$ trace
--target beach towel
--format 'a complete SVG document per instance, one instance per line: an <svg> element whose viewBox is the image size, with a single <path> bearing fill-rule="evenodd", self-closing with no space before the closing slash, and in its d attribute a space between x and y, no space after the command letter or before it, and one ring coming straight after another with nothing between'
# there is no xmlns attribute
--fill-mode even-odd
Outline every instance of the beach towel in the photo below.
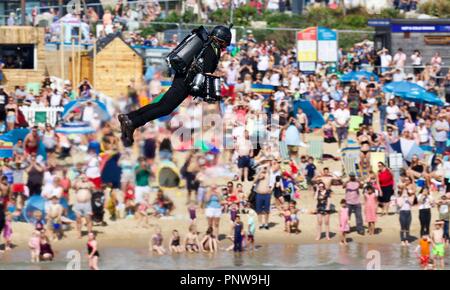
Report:
<svg viewBox="0 0 450 290"><path fill-rule="evenodd" d="M351 132L357 132L359 129L360 124L364 123L363 122L363 117L359 116L352 116L350 117L349 130Z"/></svg>
<svg viewBox="0 0 450 290"><path fill-rule="evenodd" d="M374 152L370 153L370 162L372 169L373 172L377 172L378 170L378 162L381 162L386 163L386 153L384 152Z"/></svg>

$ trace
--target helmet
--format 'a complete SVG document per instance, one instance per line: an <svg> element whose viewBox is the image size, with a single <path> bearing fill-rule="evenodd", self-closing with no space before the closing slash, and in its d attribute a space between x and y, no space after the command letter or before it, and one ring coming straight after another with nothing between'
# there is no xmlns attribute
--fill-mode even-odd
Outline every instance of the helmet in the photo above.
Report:
<svg viewBox="0 0 450 290"><path fill-rule="evenodd" d="M229 46L231 42L232 36L230 28L223 26L219 25L219 26L214 27L210 34L212 37L216 37L218 39L222 41L227 45L225 46Z"/></svg>

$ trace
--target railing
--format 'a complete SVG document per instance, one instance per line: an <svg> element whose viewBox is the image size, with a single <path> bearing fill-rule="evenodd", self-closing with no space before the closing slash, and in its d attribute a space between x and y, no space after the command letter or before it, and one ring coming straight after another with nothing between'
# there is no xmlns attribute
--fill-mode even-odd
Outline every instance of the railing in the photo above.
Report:
<svg viewBox="0 0 450 290"><path fill-rule="evenodd" d="M60 114L64 111L64 107L49 107L31 106L27 107L23 106L20 109L24 115L25 118L29 125L29 126L33 126L39 124L50 124L52 127L55 126L59 119Z"/></svg>

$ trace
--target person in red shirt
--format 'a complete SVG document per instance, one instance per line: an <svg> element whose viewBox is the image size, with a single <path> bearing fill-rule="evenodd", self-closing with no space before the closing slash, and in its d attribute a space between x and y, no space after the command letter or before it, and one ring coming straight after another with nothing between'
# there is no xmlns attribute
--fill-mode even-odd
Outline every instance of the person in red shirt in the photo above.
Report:
<svg viewBox="0 0 450 290"><path fill-rule="evenodd" d="M391 198L394 193L394 179L393 175L389 169L390 168L387 168L383 162L378 162L378 167L379 169L377 177L378 184L381 191L380 195L378 199L382 206L383 210L383 215L388 213L389 204L391 200Z"/></svg>

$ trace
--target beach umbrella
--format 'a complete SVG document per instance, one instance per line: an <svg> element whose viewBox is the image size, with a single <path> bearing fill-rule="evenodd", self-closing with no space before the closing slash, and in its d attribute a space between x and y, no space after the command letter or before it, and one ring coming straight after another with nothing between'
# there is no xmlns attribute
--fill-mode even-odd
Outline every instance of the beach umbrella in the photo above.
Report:
<svg viewBox="0 0 450 290"><path fill-rule="evenodd" d="M54 132L67 135L75 134L79 134L83 135L95 133L93 132L97 131L88 124L89 123L83 122L66 122L56 128Z"/></svg>
<svg viewBox="0 0 450 290"><path fill-rule="evenodd" d="M401 81L399 82L391 82L383 86L383 91L386 92L391 93L397 96L404 97L409 93L415 91L426 91L424 88L414 83L409 82L405 81Z"/></svg>
<svg viewBox="0 0 450 290"><path fill-rule="evenodd" d="M10 142L14 144L15 144L19 141L17 140L24 140L26 136L30 131L29 129L23 128L17 128L19 129L14 129L0 136L0 140L6 142Z"/></svg>
<svg viewBox="0 0 450 290"><path fill-rule="evenodd" d="M411 161L413 156L416 155L420 158L418 159L423 159L424 155L424 151L419 147L414 140L404 139L406 138L400 138L400 144L401 152L405 160L410 161Z"/></svg>
<svg viewBox="0 0 450 290"><path fill-rule="evenodd" d="M361 70L363 71L353 71L343 75L340 78L341 81L345 82L358 81L364 78L368 80L370 80L371 77L373 77L375 81L378 81L379 79L377 75L375 73Z"/></svg>
<svg viewBox="0 0 450 290"><path fill-rule="evenodd" d="M427 91L412 91L408 93L403 97L406 100L419 103L424 103L439 106L444 106L444 103L437 95Z"/></svg>
<svg viewBox="0 0 450 290"><path fill-rule="evenodd" d="M108 111L107 107L103 102L96 100L95 100L88 98L82 98L84 99L80 99L73 101L69 102L68 104L64 106L64 110L62 116L63 119L67 117L69 114L71 112L78 108L82 109L89 101L94 107L95 111L102 121L107 121L111 119L111 117Z"/></svg>

